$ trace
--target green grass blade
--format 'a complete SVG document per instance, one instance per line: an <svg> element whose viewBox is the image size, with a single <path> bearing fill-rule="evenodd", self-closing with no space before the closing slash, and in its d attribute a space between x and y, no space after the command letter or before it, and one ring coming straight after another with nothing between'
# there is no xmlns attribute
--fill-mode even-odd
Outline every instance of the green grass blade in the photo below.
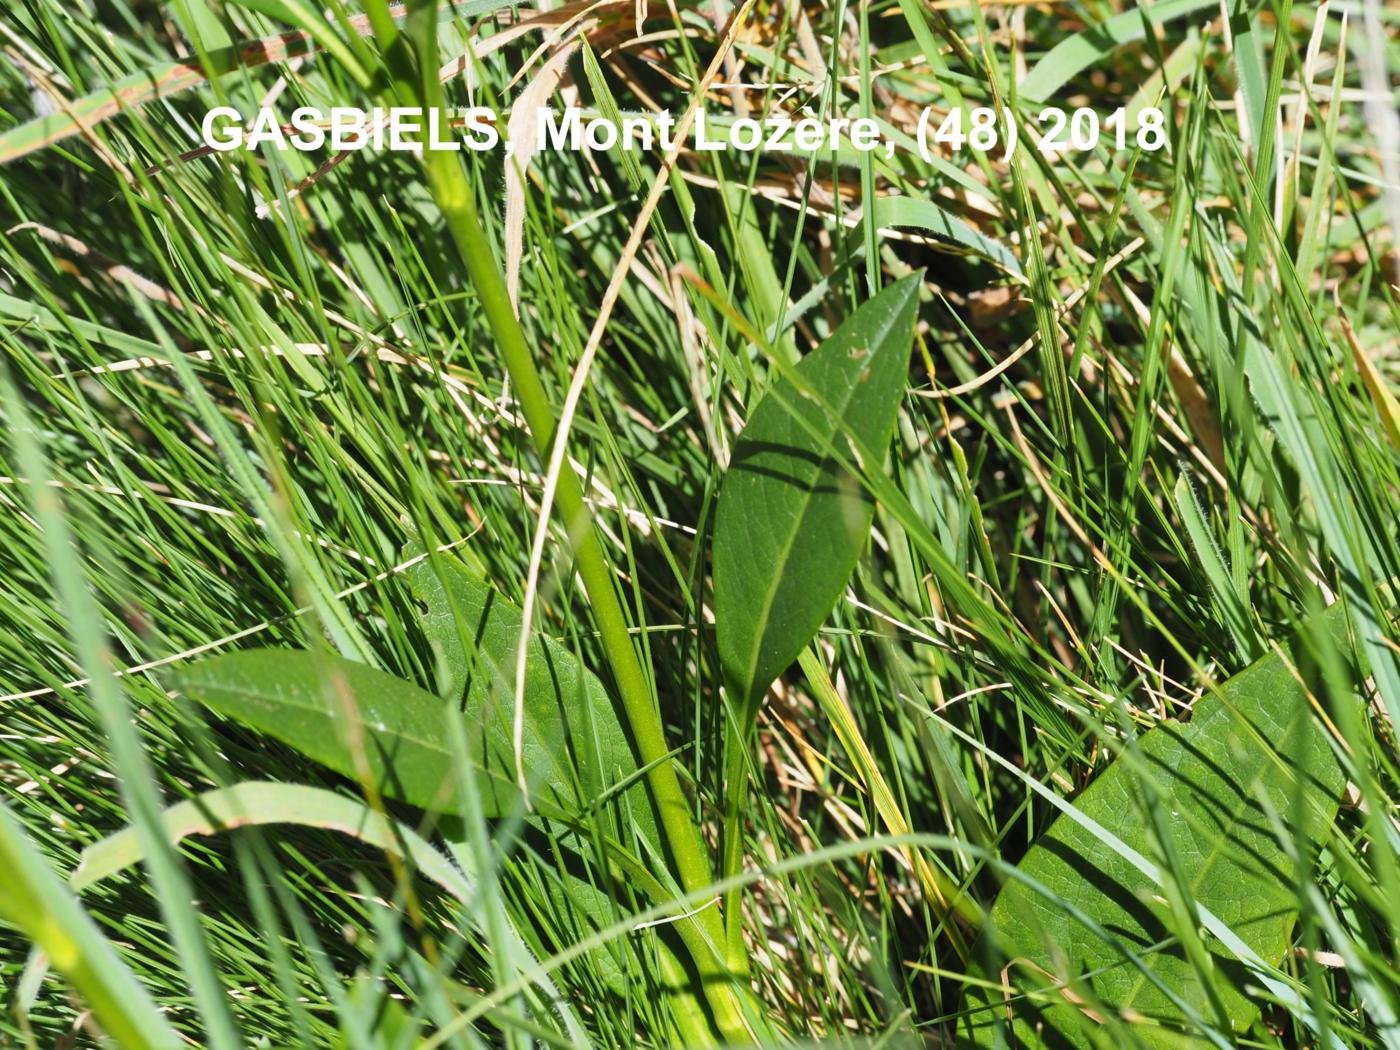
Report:
<svg viewBox="0 0 1400 1050"><path fill-rule="evenodd" d="M93 1013L99 1026L122 1046L143 1050L174 1050L185 1045L156 1007L148 992L135 980L131 970L26 837L7 807L0 803L0 861L7 875L0 882L0 916L32 938L48 959L71 982Z"/></svg>
<svg viewBox="0 0 1400 1050"><path fill-rule="evenodd" d="M1060 41L1034 65L1019 86L1020 93L1027 98L1047 102L1076 76L1123 45L1143 39L1145 33L1144 20L1153 25L1161 25L1208 8L1218 8L1218 0L1165 0L1142 9L1133 8L1113 16L1090 28Z"/></svg>

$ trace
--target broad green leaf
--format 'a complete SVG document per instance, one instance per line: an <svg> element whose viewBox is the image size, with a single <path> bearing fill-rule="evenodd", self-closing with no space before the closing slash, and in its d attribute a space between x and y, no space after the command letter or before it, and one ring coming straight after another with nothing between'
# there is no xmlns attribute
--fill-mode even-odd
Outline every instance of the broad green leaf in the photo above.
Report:
<svg viewBox="0 0 1400 1050"><path fill-rule="evenodd" d="M460 798L454 759L447 744L446 720L452 710L441 700L403 679L330 653L268 647L232 653L195 662L171 676L175 689L213 710L281 740L326 767L355 779L365 769L383 794L431 811L455 812ZM511 777L495 777L481 768L476 779L485 811L496 814L512 810L519 793Z"/></svg>
<svg viewBox="0 0 1400 1050"><path fill-rule="evenodd" d="M714 583L717 644L727 685L737 703L752 706L809 641L835 605L866 541L875 505L858 480L832 457L830 449L853 461L850 438L871 455L884 456L906 381L920 275L912 275L892 285L861 307L822 345L795 366L805 392L786 379L778 377L750 414L721 487L714 539ZM864 464L864 470L881 469L877 462Z"/></svg>
<svg viewBox="0 0 1400 1050"><path fill-rule="evenodd" d="M461 717L466 728L475 784L486 816L500 816L519 807L512 742L514 649L520 635L521 611L448 555L409 569L409 584L427 608L421 626L438 659L441 699L389 674L332 655L285 649L254 650L200 661L174 677L178 689L213 709L278 738L325 766L354 778L358 752L385 794L424 808L456 814L461 799L444 719ZM603 685L562 644L536 636L527 659L524 750L537 828L553 817L574 826L581 820L625 850L634 832L642 841L635 864L662 857L657 821L628 739ZM281 820L296 811L269 805L264 785L243 785L243 794L206 796L198 806L169 811L166 826L183 834L199 832L213 818ZM556 910L594 933L616 920L604 894L565 865L550 892ZM304 822L345 829L330 795L284 786L289 796L307 804ZM556 826L561 848L579 851L571 865L592 854L592 842ZM413 858L427 875L441 883L444 873L431 850ZM608 983L620 991L626 988L622 973L610 956L603 968ZM127 857L132 843L119 839L108 847L107 864ZM616 828L597 823L603 812L617 812ZM345 729L358 719L360 746ZM664 873L664 863L646 866Z"/></svg>
<svg viewBox="0 0 1400 1050"><path fill-rule="evenodd" d="M442 664L447 694L444 700L390 674L330 654L288 649L249 650L200 661L173 675L174 687L210 708L278 738L319 763L353 778L364 767L384 794L426 809L457 813L461 799L445 718L461 716L467 728L474 781L485 815L498 816L515 810L519 803L512 744L514 647L519 637L520 611L446 557L438 559L450 585L450 593L426 562L409 571L413 587L429 607L424 626ZM557 642L535 638L528 656L523 744L525 767L533 780L531 802L539 815L572 818L588 811L638 770L635 758L603 685ZM655 823L641 783L626 791L628 812L647 839L656 843Z"/></svg>
<svg viewBox="0 0 1400 1050"><path fill-rule="evenodd" d="M578 783L587 803L596 805L586 833L552 828L549 848L557 863L542 884L549 903L547 920L558 936L577 943L611 927L630 905L624 896L619 896L596 852L593 834L602 833L633 856L632 864L650 870L656 882L671 890L657 819L625 731L603 686L567 649L550 639L535 639L527 664L526 768L569 789ZM480 730L485 758L500 776L514 777L511 725L513 699L507 676L513 674L522 613L449 555L415 565L406 574L412 590L427 609L421 626L438 659L441 692L451 701L463 701L469 726ZM596 976L615 994L627 995L629 950L602 943L588 953ZM655 946L677 966L672 945ZM454 855L465 858L471 851L459 843L452 846ZM642 889L640 895L655 901L655 892ZM593 879L581 866L594 862ZM531 825L544 830L544 822L531 820ZM633 831L641 844L632 850Z"/></svg>
<svg viewBox="0 0 1400 1050"><path fill-rule="evenodd" d="M1164 840L1190 899L1220 920L1267 964L1278 965L1287 950L1297 915L1298 863L1278 845L1277 820L1293 846L1303 838L1315 841L1334 820L1344 775L1314 719L1295 669L1306 661L1301 638L1258 661L1197 701L1190 722L1167 721L1140 737L1133 753L1117 758L1074 802L1077 810L1143 856L1161 855L1157 842ZM1020 871L1114 935L1180 1002L1059 904L1020 881L1009 881L996 900L984 944L987 956L1009 961L1010 1001L999 990L969 987L968 1030L976 1045L998 1045L1009 1013L1014 1045L1028 1048L1092 1047L1105 1010L1134 1020L1134 1031L1146 1046L1195 1046L1183 1007L1208 1020L1217 1016L1200 970L1182 949L1163 890L1086 825L1062 814L1020 862ZM1204 941L1214 964L1213 991L1235 1031L1245 1030L1258 1016L1258 1005L1243 994L1240 964L1226 947L1207 934ZM1345 651L1347 623L1339 603L1323 617L1330 644ZM1160 841L1150 828L1154 817L1165 834Z"/></svg>
<svg viewBox="0 0 1400 1050"><path fill-rule="evenodd" d="M623 828L630 819L651 848L660 849L656 820L629 740L605 687L568 649L551 639L534 636L528 653L525 685L524 766L535 782L530 793L568 813L579 813L618 794ZM422 625L440 663L444 696L464 711L473 756L488 771L493 782L514 782L513 720L515 655L521 628L521 611L448 555L415 565L407 574L411 588L428 609Z"/></svg>

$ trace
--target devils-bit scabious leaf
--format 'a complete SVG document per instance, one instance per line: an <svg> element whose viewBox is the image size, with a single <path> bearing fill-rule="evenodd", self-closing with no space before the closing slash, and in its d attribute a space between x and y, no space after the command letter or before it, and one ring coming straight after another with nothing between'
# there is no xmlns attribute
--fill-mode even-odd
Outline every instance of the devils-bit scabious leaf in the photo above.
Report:
<svg viewBox="0 0 1400 1050"><path fill-rule="evenodd" d="M515 780L513 744L514 695L512 686L521 622L520 610L450 557L440 557L435 566L424 561L408 571L410 587L427 608L424 630L438 657L444 696L463 709L471 751L496 780ZM618 787L639 769L630 743L604 685L566 647L549 638L534 636L527 656L523 748L525 769L533 781L530 794L567 813L580 812L615 794ZM645 787L639 780L622 792L620 805L625 808L624 823L632 824L654 847L659 841L655 819ZM618 838L630 837L617 827Z"/></svg>
<svg viewBox="0 0 1400 1050"><path fill-rule="evenodd" d="M456 813L462 800L446 719L460 719L465 727L474 785L486 816L512 812L519 804L513 749L514 693L512 687L521 611L450 558L437 559L444 580L425 562L409 572L410 583L427 607L424 629L439 659L444 697L439 698L402 679L334 655L287 649L250 650L198 661L173 677L175 688L210 708L273 736L337 772L357 778L363 761L381 791L391 797L428 809ZM568 650L550 639L531 640L526 672L523 749L533 808L542 816L577 817L594 807L637 771L637 762L605 688ZM655 845L656 824L645 789L638 783L621 794L628 824Z"/></svg>
<svg viewBox="0 0 1400 1050"><path fill-rule="evenodd" d="M737 701L751 707L789 663L794 660L832 610L850 576L868 534L875 506L861 484L828 453L834 448L852 462L850 438L878 457L888 445L907 376L919 278L916 274L895 283L858 309L823 345L796 365L796 373L815 399L779 378L756 405L736 446L720 492L714 540L714 586L717 642L728 689Z"/></svg>
<svg viewBox="0 0 1400 1050"><path fill-rule="evenodd" d="M634 832L644 845L635 851L639 857L663 856L657 819L627 736L603 684L564 647L549 638L535 638L527 659L525 765L541 785L531 792L549 792L556 801L581 796L572 806L595 805L590 826L630 846ZM522 614L450 556L415 565L407 574L411 588L428 610L421 626L438 659L441 693L451 701L463 704L474 749L499 777L514 777L512 742L513 694L498 687L513 673ZM576 938L601 931L617 919L620 907L596 877L587 876L575 855L593 856L593 844L555 828L549 844L560 864L543 883L553 919ZM627 977L607 944L589 953L603 984L618 994L626 994ZM657 865L657 875L665 881L664 867Z"/></svg>
<svg viewBox="0 0 1400 1050"><path fill-rule="evenodd" d="M1295 640L1286 660L1274 651L1198 700L1189 724L1168 721L1140 737L1136 756L1124 755L1108 767L1075 801L1076 808L1144 857L1162 856L1145 805L1151 805L1189 895L1223 922L1270 966L1281 962L1296 922L1298 863L1279 844L1279 824L1291 845L1318 838L1335 817L1343 774L1315 719L1295 670L1306 661L1302 640ZM1147 1046L1195 1046L1185 1011L1137 967L1058 904L1019 881L1010 881L1000 893L990 916L988 955L1011 962L1006 974L1016 990L1048 989L1029 996L969 987L968 1029L976 1045L999 1045L1009 1015L1013 1020L1010 1044L1027 1048L1091 1047L1105 1009L1136 1020L1132 1030ZM1021 861L1019 870L1080 910L1133 951L1186 1008L1211 1021L1218 1016L1199 975L1177 939L1165 892L1094 831L1062 814ZM1258 1005L1242 994L1241 966L1224 946L1207 935L1217 977L1213 992L1235 1030L1244 1030L1259 1015ZM1328 636L1339 649L1345 645L1346 621L1339 603L1323 617Z"/></svg>
<svg viewBox="0 0 1400 1050"><path fill-rule="evenodd" d="M512 731L514 695L511 685L522 612L450 556L410 568L406 579L426 610L421 627L437 658L440 698L388 674L330 655L283 649L255 650L201 661L176 677L177 688L205 705L286 742L331 769L356 777L356 750L363 754L380 789L391 797L441 812L458 813L461 797L445 719L460 719L466 732L475 786L486 816L502 815L518 806ZM639 838L638 858L662 856L656 817L629 741L604 686L570 651L549 638L531 640L526 675L523 749L538 829L551 817L577 818L626 847ZM558 857L569 858L546 888L560 920L596 932L617 919L616 907L594 881L575 871L594 844L556 826L549 840ZM605 948L594 957L605 984L622 994L626 977ZM348 703L361 726L361 746L345 733Z"/></svg>
<svg viewBox="0 0 1400 1050"><path fill-rule="evenodd" d="M202 659L171 677L175 689L215 711L278 739L332 770L354 778L365 767L383 794L421 807L437 810L455 810L458 796L446 727L448 708L439 698L391 674L327 653L268 647ZM503 811L518 794L511 779L482 775L483 805Z"/></svg>

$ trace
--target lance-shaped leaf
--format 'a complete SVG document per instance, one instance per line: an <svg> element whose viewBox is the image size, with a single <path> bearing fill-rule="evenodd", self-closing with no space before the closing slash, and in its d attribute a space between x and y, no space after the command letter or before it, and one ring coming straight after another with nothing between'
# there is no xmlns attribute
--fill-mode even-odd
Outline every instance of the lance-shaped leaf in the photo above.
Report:
<svg viewBox="0 0 1400 1050"><path fill-rule="evenodd" d="M629 824L654 849L660 849L656 820L631 744L604 685L567 648L552 639L536 635L527 654L523 748L524 765L532 780L531 799L538 789L546 802L573 814L598 805L619 813L618 827L608 830L623 842L629 841ZM495 782L515 780L513 737L515 655L521 628L521 611L449 555L415 565L406 574L411 587L428 611L422 627L438 658L443 696L464 711L471 751Z"/></svg>
<svg viewBox="0 0 1400 1050"><path fill-rule="evenodd" d="M486 816L499 816L519 808L512 735L514 654L520 631L520 610L445 555L433 566L423 562L409 571L411 586L428 607L423 626L439 660L445 695L442 699L403 679L331 654L289 649L256 649L195 662L172 677L175 688L213 710L274 736L331 769L357 779L366 773L387 796L435 811L458 812L462 797L447 719L460 719L466 730L474 786ZM567 649L552 640L535 637L527 657L523 746L534 811L543 817L576 818L618 795L630 824L653 846L657 843L655 820L644 788L639 782L622 791L639 767L604 686Z"/></svg>
<svg viewBox="0 0 1400 1050"><path fill-rule="evenodd" d="M577 788L593 810L589 830L607 835L654 872L657 882L672 890L654 809L625 731L605 688L565 647L547 638L536 638L527 659L525 765L538 778ZM463 702L469 729L485 762L501 777L514 777L512 742L513 694L505 686L515 667L514 649L520 633L520 610L497 595L453 557L439 557L434 563L420 562L406 573L411 588L427 609L421 626L438 659L440 692L450 700ZM629 901L611 887L590 833L562 832L557 826L539 846L550 850L554 869L542 882L550 903L545 921L553 926L556 936L577 942L595 935L617 921ZM626 955L617 945L601 944L588 953L602 984L621 996L628 990ZM553 693L582 700L549 703L547 710L559 711L559 721L539 710L539 697ZM452 848L459 857L470 853L460 842ZM672 953L671 945L659 945L658 951Z"/></svg>
<svg viewBox="0 0 1400 1050"><path fill-rule="evenodd" d="M1103 1026L1116 1016L1130 1020L1143 1045L1167 1047L1206 1045L1192 1034L1192 1016L1212 1023L1223 1014L1235 1031L1245 1030L1259 1015L1259 1006L1240 991L1249 981L1236 957L1211 935L1203 936L1212 976L1186 950L1165 890L1125 857L1103 832L1143 857L1162 857L1167 850L1184 898L1207 910L1270 967L1282 960L1296 921L1299 860L1279 845L1281 832L1290 845L1317 840L1334 818L1345 778L1313 714L1298 675L1308 655L1300 638L1254 663L1199 700L1188 723L1169 721L1149 731L1093 781L1073 804L1091 826L1063 814L1055 821L1017 867L1058 899L1051 899L1019 879L1006 883L991 912L984 955L1010 964L988 975L994 987L1004 971L1013 991L968 986L967 1025L975 1044L1055 1048L1096 1046L1112 1032ZM1339 603L1322 618L1334 654L1346 651L1346 619ZM1114 945L1070 913L1073 908L1117 941Z"/></svg>
<svg viewBox="0 0 1400 1050"><path fill-rule="evenodd" d="M448 743L448 718L456 717L455 708L401 678L329 653L265 647L198 660L171 677L177 690L215 711L280 740L328 768L357 780L367 774L383 794L432 811L456 812L461 795L455 760ZM519 796L512 778L498 777L479 767L475 781L485 810L494 813L510 812Z"/></svg>
<svg viewBox="0 0 1400 1050"><path fill-rule="evenodd" d="M714 537L714 583L717 642L727 686L735 700L751 709L777 676L796 658L834 607L851 574L868 535L875 505L857 478L831 454L855 464L863 452L881 458L889 442L906 380L920 276L914 275L893 284L857 310L826 342L794 367L802 389L785 378L776 379L749 416L721 488ZM879 461L861 464L862 470L880 470Z"/></svg>

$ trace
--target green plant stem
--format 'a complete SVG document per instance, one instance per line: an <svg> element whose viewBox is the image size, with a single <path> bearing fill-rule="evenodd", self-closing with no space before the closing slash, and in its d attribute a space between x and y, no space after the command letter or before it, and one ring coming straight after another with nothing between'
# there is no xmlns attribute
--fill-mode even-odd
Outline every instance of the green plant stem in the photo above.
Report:
<svg viewBox="0 0 1400 1050"><path fill-rule="evenodd" d="M713 881L706 854L674 767L651 689L630 637L627 620L613 582L613 577L574 474L566 470L558 478L555 498L573 543L577 571L584 584L642 765L650 766L647 781L682 888L688 893L698 891ZM555 431L554 414L482 229L473 196L454 156L429 151L424 155L428 180L479 297L541 458L549 458ZM719 957L702 942L686 939L717 1023L727 1039L748 1031L735 1002L723 992L731 983ZM704 913L700 925L715 944L723 938L716 914Z"/></svg>
<svg viewBox="0 0 1400 1050"><path fill-rule="evenodd" d="M642 763L652 767L647 775L683 888L690 893L712 882L709 866L672 763L665 761L670 752L651 690L631 640L626 618L613 583L613 578L574 474L564 471L557 481L556 500L573 542L577 570L584 583ZM430 153L426 164L430 186L462 256L500 350L539 454L548 459L555 431L554 415L522 330L510 304L505 285L483 234L473 197L454 157Z"/></svg>
<svg viewBox="0 0 1400 1050"><path fill-rule="evenodd" d="M726 881L742 873L744 853L743 809L749 795L749 752L752 736L746 727L753 725L756 718L756 705L748 704L736 723L734 716L726 719L724 755L725 793L722 826L722 876ZM742 919L743 888L737 885L724 894L723 908L725 959L732 972L748 975L748 956L743 936Z"/></svg>
<svg viewBox="0 0 1400 1050"><path fill-rule="evenodd" d="M557 478L556 501L572 540L577 570L584 583L642 765L651 766L647 776L683 890L694 893L713 881L704 849L691 816L690 807L676 774L652 691L634 647L613 578L575 476L566 470ZM549 458L555 431L555 417L521 328L513 312L503 280L484 237L473 198L454 157L441 153L428 155L428 180L463 258L490 325L540 457Z"/></svg>
<svg viewBox="0 0 1400 1050"><path fill-rule="evenodd" d="M647 780L682 890L692 894L713 883L708 857L672 761L658 707L632 640L612 572L575 476L566 468L557 479L556 502L573 545L577 571L584 584L641 763L649 768ZM479 216L472 188L453 152L423 150L427 181L463 262L501 354L539 456L549 461L556 430L555 415ZM380 42L401 93L412 94L422 106L441 109L445 103L436 70L436 18L421 18L406 31L417 36L418 78L405 60L404 40L383 11L371 10ZM716 947L722 943L724 930L717 914L709 910L696 917L704 939L686 941L717 1026L726 1039L750 1035L733 984Z"/></svg>

